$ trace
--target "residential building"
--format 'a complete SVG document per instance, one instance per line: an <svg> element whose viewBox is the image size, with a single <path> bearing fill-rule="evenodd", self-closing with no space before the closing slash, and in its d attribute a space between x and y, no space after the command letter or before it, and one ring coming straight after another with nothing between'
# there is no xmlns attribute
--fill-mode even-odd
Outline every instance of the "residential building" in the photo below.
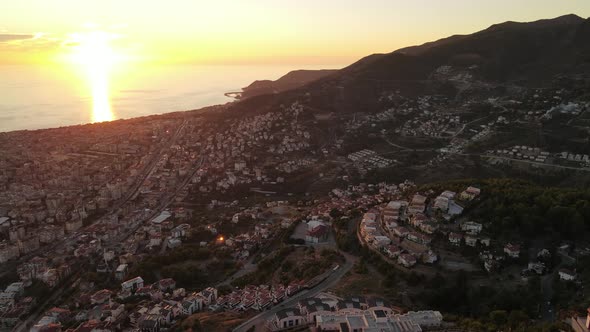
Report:
<svg viewBox="0 0 590 332"><path fill-rule="evenodd" d="M520 254L520 246L518 245L508 243L504 248L504 253L506 253L509 257L514 258L518 258Z"/></svg>
<svg viewBox="0 0 590 332"><path fill-rule="evenodd" d="M271 330L275 331L278 330L290 328L307 324L306 317L302 315L299 309L295 308L288 308L279 311L275 314Z"/></svg>
<svg viewBox="0 0 590 332"><path fill-rule="evenodd" d="M576 279L576 274L575 272L568 269L563 268L558 271L560 280L568 281L572 281Z"/></svg>

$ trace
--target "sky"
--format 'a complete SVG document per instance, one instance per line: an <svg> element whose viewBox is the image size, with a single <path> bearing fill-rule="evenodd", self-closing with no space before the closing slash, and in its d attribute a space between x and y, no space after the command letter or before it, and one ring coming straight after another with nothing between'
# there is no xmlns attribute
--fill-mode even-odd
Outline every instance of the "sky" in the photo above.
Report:
<svg viewBox="0 0 590 332"><path fill-rule="evenodd" d="M3 0L0 6L0 64L25 63L49 63L60 60L86 40L89 34L98 31L103 33L111 50L122 58L160 63L231 64L350 63L368 54L390 52L402 47L419 44L455 34L471 33L505 21L531 21L573 13L585 18L590 17L590 0L334 0L214 0Z"/></svg>

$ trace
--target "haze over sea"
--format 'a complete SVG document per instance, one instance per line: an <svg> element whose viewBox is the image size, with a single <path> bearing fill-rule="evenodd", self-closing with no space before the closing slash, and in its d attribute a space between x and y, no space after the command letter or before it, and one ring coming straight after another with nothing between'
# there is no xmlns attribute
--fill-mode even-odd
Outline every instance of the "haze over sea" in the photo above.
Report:
<svg viewBox="0 0 590 332"><path fill-rule="evenodd" d="M140 68L124 68L124 70L113 70L108 74L97 78L80 71L70 70L71 75L64 75L63 68L56 66L12 65L0 66L0 132L17 130L50 128L102 121L135 117L201 108L207 106L230 102L234 99L226 97L223 93L240 90L256 80L268 79L275 80L292 70L301 69L332 69L344 67L339 65L212 65L208 66L196 65L144 66Z"/></svg>

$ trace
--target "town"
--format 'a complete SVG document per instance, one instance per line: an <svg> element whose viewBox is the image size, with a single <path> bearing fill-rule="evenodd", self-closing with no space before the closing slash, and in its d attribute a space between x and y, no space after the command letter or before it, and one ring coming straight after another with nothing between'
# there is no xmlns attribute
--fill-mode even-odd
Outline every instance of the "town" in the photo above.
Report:
<svg viewBox="0 0 590 332"><path fill-rule="evenodd" d="M452 278L463 272L474 274L470 282L491 287L491 280L503 281L509 287L525 287L540 281L539 296L543 304L527 312L527 317L552 322L569 313L573 298L582 296L588 278L583 265L590 251L582 236L586 208L572 199L586 200L583 192L527 200L507 194L501 180L487 180L513 174L552 177L565 170L584 177L590 171L587 151L580 142L581 130L572 130L567 139L571 147L544 141L567 125L588 121L589 105L561 88L529 91L522 99L469 97L458 105L440 94L409 98L390 90L379 99L380 113L317 113L305 98L280 105L267 113L253 108L236 114L232 104L196 111L45 130L0 133L0 259L1 269L0 324L5 329L19 331L156 331L187 327L195 314L208 313L234 323L222 328L240 331L267 329L275 331L300 326L325 330L399 330L401 325L409 331L455 328L463 321L445 320L446 311L420 298L420 284L410 287L403 278L393 284L406 286L410 294L398 295L395 302L369 293L337 294L338 285L361 275L367 258L373 270L380 265L413 279ZM580 221L566 230L556 221L534 228L529 220L551 209L551 216ZM532 201L540 208L516 221L508 213L508 207L521 209ZM560 233L559 241L531 240L524 230L541 236L550 230ZM516 127L537 128L534 136L518 137ZM472 75L451 76L463 84L476 84ZM520 187L542 195L538 186L517 183ZM451 75L453 67L439 68L438 75ZM440 182L449 178L464 182ZM572 297L557 297L559 291Z"/></svg>

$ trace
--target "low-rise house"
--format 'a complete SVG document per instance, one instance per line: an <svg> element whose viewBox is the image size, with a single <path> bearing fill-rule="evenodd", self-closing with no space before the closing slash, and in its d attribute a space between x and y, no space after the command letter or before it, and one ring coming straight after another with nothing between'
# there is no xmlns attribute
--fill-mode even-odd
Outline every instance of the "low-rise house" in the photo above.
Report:
<svg viewBox="0 0 590 332"><path fill-rule="evenodd" d="M162 242L162 235L159 233L155 234L153 234L150 236L150 240L148 246L150 247L154 247L161 246Z"/></svg>
<svg viewBox="0 0 590 332"><path fill-rule="evenodd" d="M528 265L528 270L532 271L539 275L542 275L545 271L546 269L545 264L538 262L530 262Z"/></svg>
<svg viewBox="0 0 590 332"><path fill-rule="evenodd" d="M174 238L186 237L190 230L190 225L186 224L182 224L177 226L171 230L171 236Z"/></svg>
<svg viewBox="0 0 590 332"><path fill-rule="evenodd" d="M285 309L278 311L275 315L273 323L273 330L278 330L290 328L307 324L306 318L301 313L296 307L292 309Z"/></svg>
<svg viewBox="0 0 590 332"><path fill-rule="evenodd" d="M427 197L423 196L419 194L415 194L412 199L412 200L409 205L408 209L408 213L413 214L419 213L423 213L425 209L425 202L426 204Z"/></svg>
<svg viewBox="0 0 590 332"><path fill-rule="evenodd" d="M451 232L450 234L449 232L449 242L452 244L457 246L460 245L463 238L463 235L458 233Z"/></svg>
<svg viewBox="0 0 590 332"><path fill-rule="evenodd" d="M200 292L199 291L199 295L203 297L205 306L214 303L218 296L217 289L212 287L209 287L204 290Z"/></svg>
<svg viewBox="0 0 590 332"><path fill-rule="evenodd" d="M474 199L478 197L480 195L481 191L480 189L472 186L470 186L464 191L460 194L460 199L463 200L469 201Z"/></svg>
<svg viewBox="0 0 590 332"><path fill-rule="evenodd" d="M432 240L429 236L424 234L412 231L411 231L407 234L406 238L409 240L417 243L426 245L430 243Z"/></svg>
<svg viewBox="0 0 590 332"><path fill-rule="evenodd" d="M406 318L414 322L423 328L432 328L439 327L442 323L443 317L441 313L438 311L425 310L427 311L411 311L399 316Z"/></svg>
<svg viewBox="0 0 590 332"><path fill-rule="evenodd" d="M199 306L195 300L197 299L195 298L191 298L189 299L185 299L182 303L182 314L186 316L189 316L199 311Z"/></svg>
<svg viewBox="0 0 590 332"><path fill-rule="evenodd" d="M15 294L15 297L20 298L24 293L25 286L23 282L15 282L7 286L4 292L7 293L11 293Z"/></svg>
<svg viewBox="0 0 590 332"><path fill-rule="evenodd" d="M401 251L401 250L398 246L394 245L390 245L384 248L384 252L391 258L396 258L400 255Z"/></svg>
<svg viewBox="0 0 590 332"><path fill-rule="evenodd" d="M431 264L435 263L438 259L438 255L432 251L430 249L429 251L422 254L421 256L422 262L427 264Z"/></svg>
<svg viewBox="0 0 590 332"><path fill-rule="evenodd" d="M324 242L327 240L328 236L328 227L324 225L319 225L314 228L308 231L306 235L306 241L310 243L319 243Z"/></svg>
<svg viewBox="0 0 590 332"><path fill-rule="evenodd" d="M176 283L174 279L170 278L164 278L166 279L162 279L157 282L157 287L163 292L172 292L175 288L176 290Z"/></svg>
<svg viewBox="0 0 590 332"><path fill-rule="evenodd" d="M331 313L331 307L327 304L320 301L320 303L311 304L304 307L307 322L309 323L313 323L315 324L317 316L329 313Z"/></svg>
<svg viewBox="0 0 590 332"><path fill-rule="evenodd" d="M140 318L139 326L141 332L156 332L160 331L161 325L161 319L157 315L149 314Z"/></svg>
<svg viewBox="0 0 590 332"><path fill-rule="evenodd" d="M468 221L461 224L461 230L473 235L477 235L478 234L482 231L483 227L483 225L472 221Z"/></svg>
<svg viewBox="0 0 590 332"><path fill-rule="evenodd" d="M568 269L563 268L558 271L560 280L568 281L572 281L576 279L576 274L575 272Z"/></svg>
<svg viewBox="0 0 590 332"><path fill-rule="evenodd" d="M518 245L508 243L504 248L504 253L506 253L509 257L514 258L518 258L520 254L520 246Z"/></svg>
<svg viewBox="0 0 590 332"><path fill-rule="evenodd" d="M465 243L467 246L474 247L477 245L478 239L475 237L470 235L466 235L468 236L465 236Z"/></svg>
<svg viewBox="0 0 590 332"><path fill-rule="evenodd" d="M110 302L111 296L112 296L112 292L111 291L107 289L103 289L96 292L91 296L90 300L92 304L104 304Z"/></svg>
<svg viewBox="0 0 590 332"><path fill-rule="evenodd" d="M120 264L115 271L115 278L118 280L124 280L127 275L128 271L128 265L126 264Z"/></svg>
<svg viewBox="0 0 590 332"><path fill-rule="evenodd" d="M419 225L419 229L423 232L427 234L434 234L438 228L438 225L433 222L429 221L431 222L426 222Z"/></svg>
<svg viewBox="0 0 590 332"><path fill-rule="evenodd" d="M380 298L368 298L366 301L367 306L367 310L368 310L372 312L378 311L382 311L385 315L389 315L388 316L393 314L393 309L391 308L391 304L384 300Z"/></svg>
<svg viewBox="0 0 590 332"><path fill-rule="evenodd" d="M381 248L386 246L390 244L391 242L390 238L386 236L375 236L373 240L373 244L374 243L376 247Z"/></svg>
<svg viewBox="0 0 590 332"><path fill-rule="evenodd" d="M433 204L434 209L439 209L443 211L444 212L448 211L450 202L456 195L456 193L451 191L445 191L439 195L435 200L434 205Z"/></svg>
<svg viewBox="0 0 590 332"><path fill-rule="evenodd" d="M398 258L398 263L403 266L409 268L409 267L413 267L416 263L417 261L415 257L413 255L409 254L400 254Z"/></svg>
<svg viewBox="0 0 590 332"><path fill-rule="evenodd" d="M133 278L121 283L122 290L124 291L133 292L138 289L143 287L144 285L144 281L140 276Z"/></svg>
<svg viewBox="0 0 590 332"><path fill-rule="evenodd" d="M363 307L364 301L360 301L359 299L351 298L347 299L338 301L336 305L336 310L339 312L348 314L352 314L359 313L366 309L366 308Z"/></svg>

